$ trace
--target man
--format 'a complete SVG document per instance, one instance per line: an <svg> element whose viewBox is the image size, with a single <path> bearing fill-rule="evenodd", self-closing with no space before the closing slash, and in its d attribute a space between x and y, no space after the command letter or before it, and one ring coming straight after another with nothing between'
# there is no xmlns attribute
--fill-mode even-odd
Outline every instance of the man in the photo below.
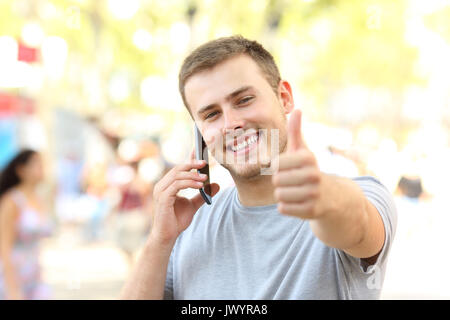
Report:
<svg viewBox="0 0 450 320"><path fill-rule="evenodd" d="M272 56L258 43L238 36L214 40L201 46L186 58L180 72L180 91L184 102L213 155L226 155L223 164L233 178L235 186L219 192L218 184L211 184L213 205L205 205L200 194L192 199L177 197L178 191L187 188L201 188L206 178L193 170L204 167L205 162L194 161L176 166L161 179L154 189L153 223L150 235L132 275L123 288L122 298L132 299L374 299L379 297L389 250L395 233L396 213L391 195L378 181L370 177L360 177L352 180L320 172L314 155L307 147L301 133L301 111L295 110L290 83L281 79ZM272 175L262 173L269 162L274 171ZM270 150L278 144L278 154L274 157ZM275 131L277 139L267 136ZM256 154L258 148L268 152ZM259 148L267 140L267 148Z"/></svg>

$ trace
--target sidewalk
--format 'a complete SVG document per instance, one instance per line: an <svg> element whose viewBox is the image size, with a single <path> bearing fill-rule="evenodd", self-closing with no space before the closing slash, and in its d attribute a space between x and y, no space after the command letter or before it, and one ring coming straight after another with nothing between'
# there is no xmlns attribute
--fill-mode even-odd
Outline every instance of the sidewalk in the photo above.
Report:
<svg viewBox="0 0 450 320"><path fill-rule="evenodd" d="M446 201L436 201L431 203L426 203L421 206L404 206L397 202L399 212L397 230L392 249L389 256L385 280L381 299L450 299L450 275L447 270L450 260L448 246L450 242L450 235L448 228L450 220Z"/></svg>
<svg viewBox="0 0 450 320"><path fill-rule="evenodd" d="M63 230L58 237L46 239L42 244L42 251L41 262L43 269L43 277L45 282L52 287L53 299L63 300L68 299L118 299L123 284L128 274L129 267L125 255L119 250L112 245L106 242L100 242L93 244L83 244L77 232L72 230Z"/></svg>

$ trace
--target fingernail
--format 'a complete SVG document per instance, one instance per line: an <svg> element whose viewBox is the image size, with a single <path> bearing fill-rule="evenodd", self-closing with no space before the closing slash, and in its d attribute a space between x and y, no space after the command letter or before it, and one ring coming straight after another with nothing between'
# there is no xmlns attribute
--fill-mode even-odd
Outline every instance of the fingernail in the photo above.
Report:
<svg viewBox="0 0 450 320"><path fill-rule="evenodd" d="M200 174L198 175L202 178L206 178L208 176L205 174Z"/></svg>

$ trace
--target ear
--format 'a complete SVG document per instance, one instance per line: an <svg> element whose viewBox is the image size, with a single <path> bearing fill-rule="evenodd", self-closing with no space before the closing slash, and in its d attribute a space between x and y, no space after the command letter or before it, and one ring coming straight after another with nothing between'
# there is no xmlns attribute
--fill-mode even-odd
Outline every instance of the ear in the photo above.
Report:
<svg viewBox="0 0 450 320"><path fill-rule="evenodd" d="M281 80L279 84L279 88L278 89L279 95L278 97L285 113L285 114L289 114L294 108L294 104L291 86L290 85L288 81L282 80Z"/></svg>

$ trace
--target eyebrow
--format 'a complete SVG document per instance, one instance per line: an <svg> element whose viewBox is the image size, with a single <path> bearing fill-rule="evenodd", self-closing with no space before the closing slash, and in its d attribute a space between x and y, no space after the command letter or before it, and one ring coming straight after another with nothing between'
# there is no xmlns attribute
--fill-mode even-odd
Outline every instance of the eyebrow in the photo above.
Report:
<svg viewBox="0 0 450 320"><path fill-rule="evenodd" d="M234 98L240 94L253 88L252 86L244 86L240 88L227 95L225 98L226 101L228 101ZM199 110L196 114L200 115L204 113L217 106L217 103L213 103L213 104L208 105L201 108Z"/></svg>

